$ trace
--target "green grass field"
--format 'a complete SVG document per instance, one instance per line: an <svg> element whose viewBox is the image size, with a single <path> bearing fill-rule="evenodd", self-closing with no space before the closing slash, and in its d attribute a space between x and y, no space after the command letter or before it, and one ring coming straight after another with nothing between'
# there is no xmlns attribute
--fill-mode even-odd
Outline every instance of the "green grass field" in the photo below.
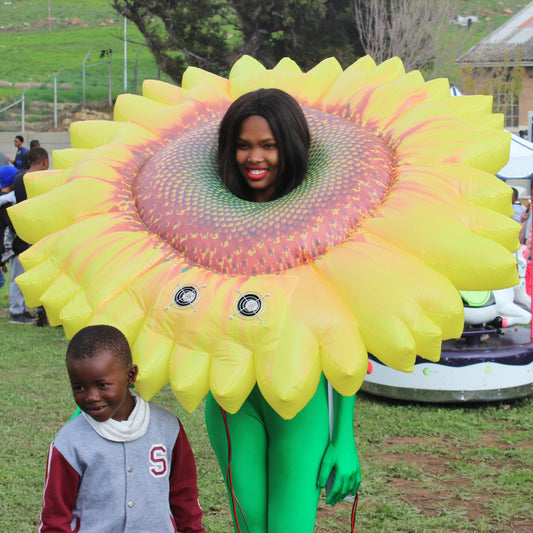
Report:
<svg viewBox="0 0 533 533"><path fill-rule="evenodd" d="M27 90L26 98L53 101L53 91L45 85L53 83L54 76L59 70L58 84L69 83L74 87L70 90L59 90L58 101L80 102L82 95L82 64L87 54L92 51L86 65L98 63L101 50L112 50L112 92L114 97L124 91L124 59L123 20L111 7L107 0L88 0L79 2L51 0L52 32L48 32L48 11L47 2L30 0L13 0L10 4L0 3L0 26L7 28L0 32L0 79L14 83L31 81L44 84L42 88ZM144 42L144 38L133 24L128 23L128 92L135 92L135 67L137 62L138 90L143 79L159 77L158 68ZM87 101L107 99L108 65L100 65L86 69L86 91ZM0 105L20 97L22 89L0 88ZM71 24L76 17L80 23ZM170 79L161 73L161 79Z"/></svg>
<svg viewBox="0 0 533 533"><path fill-rule="evenodd" d="M425 532L533 532L533 519L531 513L531 492L533 488L533 397L502 403L474 405L427 405L383 400L360 393L356 403L355 432L363 473L355 531L368 533ZM0 420L2 431L0 454L0 531L8 533L28 533L36 530L48 445L58 430L73 415L74 407L63 362L67 343L62 328L11 325L7 321L6 285L0 292ZM154 400L171 409L182 419L196 456L201 500L205 515L204 524L208 533L231 532L231 521L221 475L207 438L201 405L192 415L183 411L167 387ZM315 531L341 533L349 532L351 504L346 501L332 509L321 500Z"/></svg>

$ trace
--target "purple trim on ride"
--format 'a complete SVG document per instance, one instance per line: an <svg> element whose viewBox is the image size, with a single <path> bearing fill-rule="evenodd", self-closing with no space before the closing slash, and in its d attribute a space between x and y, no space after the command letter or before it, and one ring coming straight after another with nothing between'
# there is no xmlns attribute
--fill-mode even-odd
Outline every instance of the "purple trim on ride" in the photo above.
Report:
<svg viewBox="0 0 533 533"><path fill-rule="evenodd" d="M530 329L522 327L514 327L501 330L485 330L481 329L466 331L460 339L452 339L443 342L442 347L441 357L437 364L452 367L462 367L478 363L493 362L507 365L520 366L530 364L533 360L533 343L530 338ZM480 339L479 347L469 344L468 338L472 335L479 335ZM416 364L425 364L431 362L417 355ZM370 360L379 361L376 357L369 354Z"/></svg>

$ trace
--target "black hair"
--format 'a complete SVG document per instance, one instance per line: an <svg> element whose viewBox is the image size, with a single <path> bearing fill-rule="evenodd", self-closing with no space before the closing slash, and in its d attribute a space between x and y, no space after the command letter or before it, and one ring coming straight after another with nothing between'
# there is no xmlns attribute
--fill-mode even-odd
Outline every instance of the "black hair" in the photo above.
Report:
<svg viewBox="0 0 533 533"><path fill-rule="evenodd" d="M108 351L126 368L132 365L132 360L131 351L127 340L123 333L118 329L112 326L106 325L95 325L85 327L75 334L69 343L67 349L66 357L67 365L69 360L77 360L96 357L104 351Z"/></svg>
<svg viewBox="0 0 533 533"><path fill-rule="evenodd" d="M261 89L244 94L234 101L227 111L220 124L218 140L218 168L222 181L233 194L242 199L254 200L253 191L246 183L239 171L236 160L237 141L243 120L251 116L260 116L267 120L276 140L279 160L276 187L270 200L280 198L302 183L307 173L310 143L310 134L305 116L300 106L294 98L284 91L277 89Z"/></svg>
<svg viewBox="0 0 533 533"><path fill-rule="evenodd" d="M40 143L39 140L31 140L30 143L30 150L37 147L40 147Z"/></svg>
<svg viewBox="0 0 533 533"><path fill-rule="evenodd" d="M49 159L48 153L45 148L38 147L36 148L32 148L28 153L28 161L31 167L32 164L41 162Z"/></svg>
<svg viewBox="0 0 533 533"><path fill-rule="evenodd" d="M14 137L16 138L14 139L18 139L21 143L24 143L24 139L23 136L19 135L18 135Z"/></svg>

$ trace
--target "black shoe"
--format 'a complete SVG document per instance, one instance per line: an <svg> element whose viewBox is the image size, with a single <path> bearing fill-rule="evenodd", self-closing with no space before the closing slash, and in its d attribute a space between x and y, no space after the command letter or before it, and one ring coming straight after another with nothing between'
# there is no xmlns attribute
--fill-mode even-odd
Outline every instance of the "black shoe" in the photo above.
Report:
<svg viewBox="0 0 533 533"><path fill-rule="evenodd" d="M38 318L36 324L39 327L43 327L48 325L48 321L46 313L44 307L40 306L38 309Z"/></svg>
<svg viewBox="0 0 533 533"><path fill-rule="evenodd" d="M26 316L22 313L23 314L10 314L10 316L9 323L16 324L26 325L30 325L35 324L36 320L28 317Z"/></svg>
<svg viewBox="0 0 533 533"><path fill-rule="evenodd" d="M23 316L34 321L37 321L38 317L38 315L31 314L28 310L23 312Z"/></svg>

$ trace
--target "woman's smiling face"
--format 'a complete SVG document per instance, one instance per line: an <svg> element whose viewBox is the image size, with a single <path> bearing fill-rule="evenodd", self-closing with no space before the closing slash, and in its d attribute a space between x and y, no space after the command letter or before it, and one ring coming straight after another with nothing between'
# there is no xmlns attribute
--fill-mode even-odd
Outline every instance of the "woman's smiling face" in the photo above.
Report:
<svg viewBox="0 0 533 533"><path fill-rule="evenodd" d="M267 202L275 191L278 172L279 153L275 137L267 120L261 116L253 115L243 120L236 143L236 160L239 171L247 184L254 191L254 198L256 202Z"/></svg>

